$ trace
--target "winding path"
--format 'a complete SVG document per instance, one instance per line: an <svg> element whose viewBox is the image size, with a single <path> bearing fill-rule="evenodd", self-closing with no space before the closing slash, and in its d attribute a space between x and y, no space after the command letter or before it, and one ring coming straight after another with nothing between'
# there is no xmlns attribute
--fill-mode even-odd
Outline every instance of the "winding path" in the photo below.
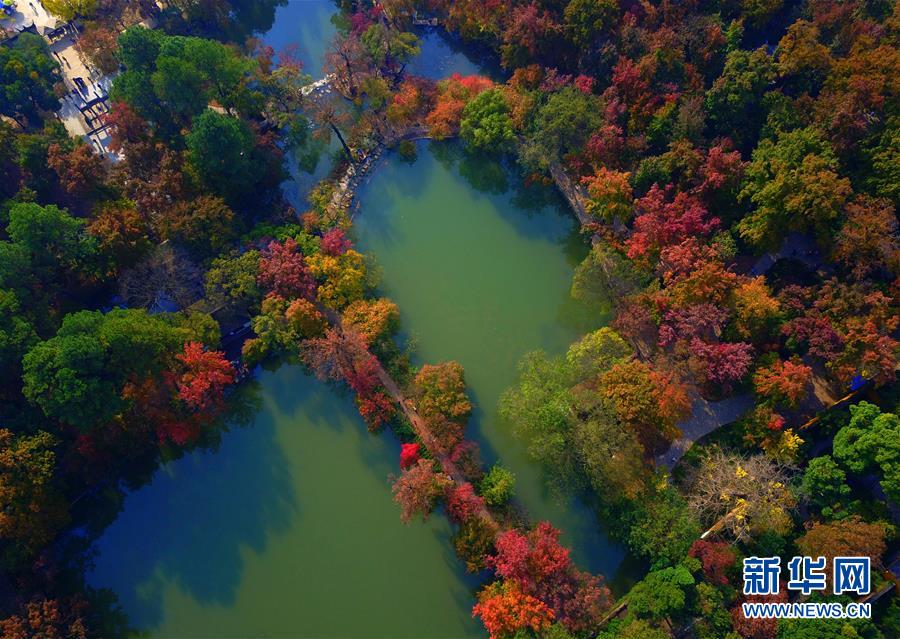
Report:
<svg viewBox="0 0 900 639"><path fill-rule="evenodd" d="M753 408L754 404L753 398L746 392L720 401L710 402L697 395L693 398L690 416L678 425L682 435L672 443L669 449L656 458L657 467L667 467L670 471L697 440L721 427L738 419ZM585 226L594 221L587 212L585 204L587 197L580 185L574 182L559 163L555 163L550 166L550 172L558 189L567 201L581 224ZM600 237L596 234L592 236L592 243L602 241Z"/></svg>
<svg viewBox="0 0 900 639"><path fill-rule="evenodd" d="M682 433L681 437L672 442L668 450L656 458L657 467L665 467L671 470L691 447L695 441L712 432L724 425L735 421L753 408L754 400L747 392L714 402L710 402L698 396L694 397L690 416L678 425Z"/></svg>

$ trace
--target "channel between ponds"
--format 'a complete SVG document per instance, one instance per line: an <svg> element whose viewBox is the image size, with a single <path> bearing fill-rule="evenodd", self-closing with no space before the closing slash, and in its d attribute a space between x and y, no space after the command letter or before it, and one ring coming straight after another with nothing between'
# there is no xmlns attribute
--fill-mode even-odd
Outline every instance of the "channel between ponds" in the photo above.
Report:
<svg viewBox="0 0 900 639"><path fill-rule="evenodd" d="M398 472L399 443L389 432L371 436L348 396L314 380L295 365L273 370L258 370L240 391L260 406L248 425L227 429L215 450L195 451L158 469L149 483L126 495L120 514L95 544L96 554L90 584L114 591L132 627L149 637L485 637L485 631L470 613L480 578L466 574L451 545L452 529L441 511L424 523L401 524L387 475ZM414 162L388 152L358 188L354 233L359 249L374 256L383 273L380 293L393 299L401 310L402 326L416 346L414 364L454 359L463 365L475 410L466 435L480 443L486 463L499 459L517 475L516 496L534 522L545 518L561 529L579 567L606 575L629 574L621 548L610 542L593 512L577 498L560 499L546 491L541 473L498 414L498 396L515 380L517 363L523 354L540 348L557 355L586 330L599 326L608 318L579 309L568 297L573 269L588 251L574 217L554 189L525 186L521 173L510 162L465 154L457 143L418 142ZM478 67L431 32L413 71L440 77L454 71L477 73ZM312 15L324 30L322 2L292 2L276 12L276 23L266 38L282 39L281 25ZM287 184L288 197L301 198L306 187ZM321 59L324 46L306 55Z"/></svg>

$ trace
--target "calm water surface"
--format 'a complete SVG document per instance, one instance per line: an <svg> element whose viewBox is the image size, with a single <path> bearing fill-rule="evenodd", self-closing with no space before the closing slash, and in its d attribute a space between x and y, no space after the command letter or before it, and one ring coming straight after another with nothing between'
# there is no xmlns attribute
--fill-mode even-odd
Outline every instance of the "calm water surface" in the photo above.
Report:
<svg viewBox="0 0 900 639"><path fill-rule="evenodd" d="M111 588L118 596L132 626L155 638L294 637L322 638L483 637L484 632L470 615L476 581L464 573L452 550L450 526L442 515L432 516L428 522L402 526L387 477L396 467L400 445L389 434L369 435L352 401L290 365L257 376L263 406L250 426L226 432L217 452L196 452L160 468L150 484L127 496L121 514L98 541L96 566L88 579L93 586Z"/></svg>
<svg viewBox="0 0 900 639"><path fill-rule="evenodd" d="M418 363L457 360L463 365L476 411L468 432L481 442L487 462L500 458L517 476L517 494L533 518L547 519L563 530L579 564L612 577L622 560L622 551L607 540L595 516L577 500L561 500L547 492L540 469L526 457L525 449L497 415L499 396L516 378L517 361L527 352L541 348L552 354L560 353L586 329L602 324L607 318L600 315L588 316L571 301L569 293L574 267L588 251L578 234L576 222L554 190L524 188L519 173L492 159L474 159L461 152L458 144L419 142L417 160L411 165L393 154L382 161L358 196L359 207L353 224L361 249L375 256L383 270L383 292L398 303L404 328L411 332L417 347Z"/></svg>
<svg viewBox="0 0 900 639"><path fill-rule="evenodd" d="M217 450L195 452L162 467L148 484L126 496L120 515L96 543L96 557L89 583L114 590L133 627L154 638L234 637L459 638L486 636L470 613L477 581L464 573L450 543L451 528L439 512L425 524L401 525L386 476L395 470L400 445L389 435L369 436L351 401L289 365L274 372L261 372L250 391L259 392L262 406L251 424L223 434ZM387 157L360 194L362 212L355 220L362 249L375 253L384 271L384 290L400 304L404 327L417 337L419 361L459 360L465 367L477 410L469 430L482 444L489 462L499 457L518 475L518 495L534 517L546 518L562 528L581 566L613 575L622 553L608 543L592 515L578 502L561 503L544 492L540 473L495 414L499 395L514 380L516 361L535 347L559 353L587 324L567 298L573 268L585 250L571 218L555 195L521 190L518 175L494 162L466 159L454 145L421 143L415 164ZM333 36L334 4L323 0L292 0L277 10L275 26L263 38L278 50L294 42L308 72L318 78L326 46ZM424 33L422 54L410 71L438 79L451 73L477 73L479 66L435 32ZM297 184L290 199L301 200L306 187Z"/></svg>
<svg viewBox="0 0 900 639"><path fill-rule="evenodd" d="M294 55L303 63L303 70L315 79L323 76L324 57L328 47L337 31L331 19L338 11L335 3L329 0L289 0L284 4L276 9L275 20L271 29L261 37L264 43L274 48L277 53L286 50L293 50Z"/></svg>

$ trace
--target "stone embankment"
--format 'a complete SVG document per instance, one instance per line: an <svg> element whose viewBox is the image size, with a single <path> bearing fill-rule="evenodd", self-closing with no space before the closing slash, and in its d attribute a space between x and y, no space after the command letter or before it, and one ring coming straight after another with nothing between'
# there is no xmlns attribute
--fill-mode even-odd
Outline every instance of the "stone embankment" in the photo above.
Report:
<svg viewBox="0 0 900 639"><path fill-rule="evenodd" d="M588 226L595 220L587 213L586 204L588 198L582 186L574 181L557 161L550 165L550 173L558 190L567 201L573 213L580 222L582 226ZM599 238L594 236L593 241L597 242Z"/></svg>

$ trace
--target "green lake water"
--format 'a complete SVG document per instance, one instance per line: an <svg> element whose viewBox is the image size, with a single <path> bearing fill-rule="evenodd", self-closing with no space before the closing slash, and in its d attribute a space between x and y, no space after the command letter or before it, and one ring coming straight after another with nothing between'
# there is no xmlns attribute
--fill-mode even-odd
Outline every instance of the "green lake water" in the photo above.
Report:
<svg viewBox="0 0 900 639"><path fill-rule="evenodd" d="M358 193L358 206L353 225L360 249L374 256L383 272L382 293L398 303L403 327L413 336L418 363L456 360L463 365L475 410L467 432L480 443L487 463L499 459L517 475L517 495L532 519L547 519L560 528L580 565L613 578L623 559L622 550L608 542L594 514L577 499L561 499L549 493L538 465L529 460L522 445L498 416L498 397L515 381L517 363L524 354L538 348L557 355L586 330L602 324L607 318L599 313L592 315L572 301L569 293L574 267L588 252L575 220L556 191L549 188L525 188L520 174L497 160L467 157L456 143L418 142L418 158L411 164L392 154L382 160L367 183Z"/></svg>
<svg viewBox="0 0 900 639"><path fill-rule="evenodd" d="M275 372L260 372L247 392L259 392L261 407L252 423L225 433L216 451L196 452L161 468L149 484L127 496L121 513L96 544L97 556L88 582L115 592L132 626L154 638L216 638L285 637L325 638L484 637L484 632L470 613L477 581L463 571L451 548L449 522L438 513L427 522L403 526L386 477L397 470L399 443L389 434L369 435L351 400L307 375L295 366L283 366Z"/></svg>
<svg viewBox="0 0 900 639"><path fill-rule="evenodd" d="M425 522L402 526L387 476L398 471L399 443L388 433L370 436L349 397L305 375L297 366L283 366L274 372L259 371L241 392L257 396L259 406L249 424L225 431L214 450L196 451L161 467L147 484L126 495L119 515L95 542L89 585L114 592L132 627L151 639L232 637L363 638L461 638L487 636L470 614L479 580L464 572L450 545L451 527L440 511ZM586 251L572 218L554 192L523 189L517 173L492 161L475 161L461 155L457 145L420 143L418 160L409 165L393 155L383 159L360 194L355 226L361 249L374 253L384 273L383 292L399 302L405 330L416 337L417 363L456 359L464 365L476 409L469 430L490 462L499 458L517 474L517 496L533 518L548 519L561 528L580 565L613 577L622 560L622 552L608 542L592 513L576 500L557 500L545 492L540 472L496 415L498 395L514 380L516 363L525 352L539 347L558 354L585 328L603 322L603 316L586 317L567 297L573 268ZM264 38L277 49L291 42L304 42L300 54L311 73L333 34L331 2L292 0L278 10L274 27ZM423 54L413 70L436 78L450 72L475 73L479 68L433 31L423 39ZM305 185L286 190L292 200L302 201Z"/></svg>

